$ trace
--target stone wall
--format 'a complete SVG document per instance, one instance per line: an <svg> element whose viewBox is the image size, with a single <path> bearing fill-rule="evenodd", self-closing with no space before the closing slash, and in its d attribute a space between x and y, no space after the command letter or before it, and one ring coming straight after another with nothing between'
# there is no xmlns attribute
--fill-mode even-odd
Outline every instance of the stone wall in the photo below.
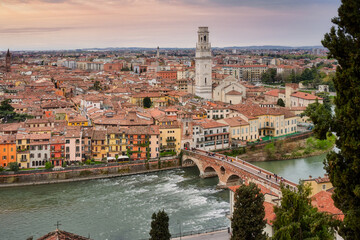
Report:
<svg viewBox="0 0 360 240"><path fill-rule="evenodd" d="M28 172L26 171L19 173L2 173L0 176L0 186L17 185L24 185L41 184L61 182L66 182L86 180L119 176L157 171L163 169L170 169L179 167L179 160L176 158L158 161L141 162L128 164L105 165L97 166L89 166L70 169L66 169L59 171L47 171L41 170Z"/></svg>

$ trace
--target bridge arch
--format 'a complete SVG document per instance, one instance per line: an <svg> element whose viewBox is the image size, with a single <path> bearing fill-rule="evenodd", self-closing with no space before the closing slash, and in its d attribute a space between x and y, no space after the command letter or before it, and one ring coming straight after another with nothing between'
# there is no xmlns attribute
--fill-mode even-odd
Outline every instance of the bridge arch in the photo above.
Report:
<svg viewBox="0 0 360 240"><path fill-rule="evenodd" d="M234 186L243 184L244 181L243 180L241 177L235 174L233 174L229 176L226 181L226 185L229 186Z"/></svg>

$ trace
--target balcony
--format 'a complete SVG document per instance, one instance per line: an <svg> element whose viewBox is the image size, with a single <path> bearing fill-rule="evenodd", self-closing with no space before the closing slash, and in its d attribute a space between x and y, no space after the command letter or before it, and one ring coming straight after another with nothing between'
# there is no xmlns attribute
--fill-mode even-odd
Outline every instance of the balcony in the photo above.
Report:
<svg viewBox="0 0 360 240"><path fill-rule="evenodd" d="M175 142L177 140L175 138L171 139L167 138L169 139L166 139L166 142Z"/></svg>

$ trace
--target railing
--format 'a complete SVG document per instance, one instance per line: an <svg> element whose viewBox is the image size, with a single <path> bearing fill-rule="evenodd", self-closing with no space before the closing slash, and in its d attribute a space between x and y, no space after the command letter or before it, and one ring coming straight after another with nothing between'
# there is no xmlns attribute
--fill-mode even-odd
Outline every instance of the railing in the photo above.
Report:
<svg viewBox="0 0 360 240"><path fill-rule="evenodd" d="M209 155L209 157L217 157L225 159L232 159L236 161L232 162L225 162L239 168L242 170L247 172L252 175L255 174L250 171L249 170L251 169L256 171L260 171L266 174L273 175L275 174L267 170L254 165L248 162L246 162L240 159L237 159L238 161L235 160L236 158L231 157L216 153L210 153L206 151L198 149L194 149L196 150L182 150L186 153L199 154L212 154L214 155ZM272 180L265 177L260 175L261 176L257 176L260 178L264 181L269 182L269 179L272 185L273 184L279 187L282 183L290 185L292 187L298 186L294 183L288 180L284 179L281 182L280 180L275 182L271 181ZM241 165L237 165L233 162L240 164L241 164L241 160L244 166L249 168L250 169L248 170L245 168L241 167ZM222 161L221 159L217 159L215 160Z"/></svg>
<svg viewBox="0 0 360 240"><path fill-rule="evenodd" d="M224 227L210 228L205 229L190 231L178 233L171 233L171 239L183 237L188 236L197 235L201 234L210 233L227 230L228 232L230 229L230 227L222 226ZM146 238L144 239L139 239L142 240L147 240L150 238Z"/></svg>

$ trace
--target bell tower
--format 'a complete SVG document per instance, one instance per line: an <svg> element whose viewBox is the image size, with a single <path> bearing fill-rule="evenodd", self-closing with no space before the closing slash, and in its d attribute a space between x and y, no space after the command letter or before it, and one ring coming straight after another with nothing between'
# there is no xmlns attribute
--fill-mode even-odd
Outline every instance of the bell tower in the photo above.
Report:
<svg viewBox="0 0 360 240"><path fill-rule="evenodd" d="M208 27L199 27L198 32L198 41L196 45L195 66L195 95L209 100L212 99L212 64L211 45L209 41L209 34Z"/></svg>
<svg viewBox="0 0 360 240"><path fill-rule="evenodd" d="M8 50L6 55L6 59L5 68L6 72L11 72L11 55L9 49Z"/></svg>

